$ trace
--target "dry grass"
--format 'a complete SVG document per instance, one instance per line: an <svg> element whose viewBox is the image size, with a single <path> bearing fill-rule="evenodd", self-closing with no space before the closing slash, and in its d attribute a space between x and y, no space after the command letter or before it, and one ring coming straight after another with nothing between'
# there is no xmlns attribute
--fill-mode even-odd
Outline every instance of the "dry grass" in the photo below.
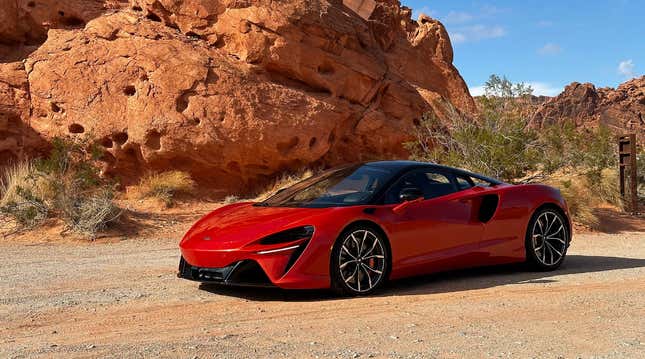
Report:
<svg viewBox="0 0 645 359"><path fill-rule="evenodd" d="M8 168L0 180L0 207L5 207L12 203L18 203L24 200L25 193L29 193L34 197L48 202L52 200L55 194L50 182L44 174L39 173L31 162L21 162Z"/></svg>
<svg viewBox="0 0 645 359"><path fill-rule="evenodd" d="M606 169L602 171L599 178L593 177L583 174L559 174L553 175L546 180L545 183L560 189L561 192L567 203L574 222L575 222L596 230L599 226L599 219L594 213L593 209L607 204L618 207L622 207L622 203L618 185L617 170Z"/></svg>
<svg viewBox="0 0 645 359"><path fill-rule="evenodd" d="M310 169L306 169L299 172L290 172L284 173L278 177L258 195L256 197L254 201L260 202L266 200L274 194L280 189L287 188L314 175L315 171Z"/></svg>
<svg viewBox="0 0 645 359"><path fill-rule="evenodd" d="M50 177L37 171L34 165L29 162L21 162L8 168L4 173L0 179L0 213L15 220L19 227L26 228L32 228L38 225L47 219L55 196L54 188Z"/></svg>
<svg viewBox="0 0 645 359"><path fill-rule="evenodd" d="M152 174L144 177L138 185L129 189L128 195L136 199L141 199L152 198L160 200L169 208L173 205L177 195L182 194L191 194L195 188L195 183L188 173L179 171L169 171L156 174Z"/></svg>

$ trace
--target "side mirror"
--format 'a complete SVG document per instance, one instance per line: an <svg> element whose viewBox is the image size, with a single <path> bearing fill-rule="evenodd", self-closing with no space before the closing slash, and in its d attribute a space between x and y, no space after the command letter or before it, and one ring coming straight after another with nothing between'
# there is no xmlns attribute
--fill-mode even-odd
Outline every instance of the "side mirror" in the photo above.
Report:
<svg viewBox="0 0 645 359"><path fill-rule="evenodd" d="M403 214L406 210L411 204L423 201L424 197L423 193L420 189L416 188L404 188L400 193L399 197L402 202L396 206L392 209L395 214Z"/></svg>
<svg viewBox="0 0 645 359"><path fill-rule="evenodd" d="M408 202L416 200L420 198L423 198L424 196L423 192L418 188L413 187L409 187L401 190L400 195L399 193L399 198L401 202Z"/></svg>

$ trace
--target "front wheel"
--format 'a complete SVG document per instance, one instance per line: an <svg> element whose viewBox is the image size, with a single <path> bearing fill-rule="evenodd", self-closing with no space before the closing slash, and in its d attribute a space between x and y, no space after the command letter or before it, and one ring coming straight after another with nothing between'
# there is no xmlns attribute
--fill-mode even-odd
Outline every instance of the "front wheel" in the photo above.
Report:
<svg viewBox="0 0 645 359"><path fill-rule="evenodd" d="M562 214L555 210L548 208L537 211L532 217L527 230L526 239L526 255L528 264L535 269L546 271L555 270L561 265L565 258L570 239L570 234L564 218Z"/></svg>
<svg viewBox="0 0 645 359"><path fill-rule="evenodd" d="M332 250L331 267L332 286L338 293L349 295L367 295L372 293L382 286L386 280L389 268L389 253L385 237L376 230L367 226L357 226L343 232L336 242Z"/></svg>

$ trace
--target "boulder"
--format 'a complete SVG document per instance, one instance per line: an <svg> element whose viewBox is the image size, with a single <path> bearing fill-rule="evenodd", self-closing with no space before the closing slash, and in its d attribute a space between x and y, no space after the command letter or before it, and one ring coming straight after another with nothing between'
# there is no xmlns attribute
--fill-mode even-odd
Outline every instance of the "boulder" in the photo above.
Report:
<svg viewBox="0 0 645 359"><path fill-rule="evenodd" d="M24 68L29 111L18 116L41 136L93 136L105 149L103 173L119 178L126 184L134 184L145 173L176 169L189 172L200 184L220 193L246 193L282 171L307 166L327 166L374 159L401 158L407 155L402 143L413 138L416 125L424 112L433 112L446 122L452 107L469 116L477 111L466 85L452 64L452 47L446 30L439 22L424 15L417 21L410 19L411 11L394 0L377 0L368 21L338 0L295 1L247 0L132 0L126 8L117 3L108 12L105 2L88 2L87 16L81 11L79 27L49 27L46 41L26 58Z"/></svg>

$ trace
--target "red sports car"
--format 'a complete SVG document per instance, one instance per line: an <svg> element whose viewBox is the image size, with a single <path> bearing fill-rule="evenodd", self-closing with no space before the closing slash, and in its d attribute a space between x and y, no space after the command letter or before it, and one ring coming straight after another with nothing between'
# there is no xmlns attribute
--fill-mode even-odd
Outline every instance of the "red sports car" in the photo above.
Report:
<svg viewBox="0 0 645 359"><path fill-rule="evenodd" d="M291 289L332 288L348 295L367 295L383 286L387 280L461 268L519 262L527 262L538 270L554 270L562 264L571 239L571 227L566 204L558 190L544 185L512 185L462 170L433 164L407 161L385 161L352 165L329 170L278 192L264 202L233 204L217 209L200 220L190 229L181 242L180 277L196 281L245 286L274 286Z"/></svg>

